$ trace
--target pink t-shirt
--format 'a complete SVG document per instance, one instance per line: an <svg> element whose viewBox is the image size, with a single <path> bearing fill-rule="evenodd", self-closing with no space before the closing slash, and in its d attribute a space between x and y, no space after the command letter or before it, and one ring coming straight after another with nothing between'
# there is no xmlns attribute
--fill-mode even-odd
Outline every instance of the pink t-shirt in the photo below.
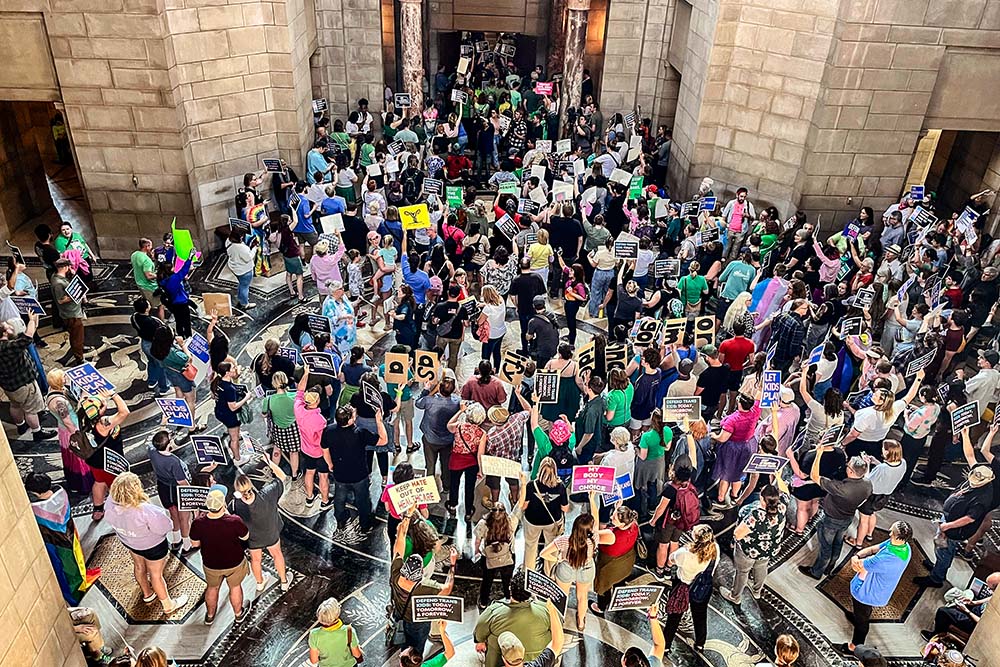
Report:
<svg viewBox="0 0 1000 667"><path fill-rule="evenodd" d="M729 415L722 420L720 425L722 430L731 433L730 441L735 442L745 442L749 440L753 434L757 422L761 412L758 401L749 411L744 412L739 410Z"/></svg>
<svg viewBox="0 0 1000 667"><path fill-rule="evenodd" d="M745 207L745 203L743 203L736 201L734 205L728 226L728 230L732 232L742 232L743 226L743 220Z"/></svg>
<svg viewBox="0 0 1000 667"><path fill-rule="evenodd" d="M313 458L322 458L321 437L326 424L325 418L319 409L307 409L304 400L304 392L300 390L296 393L294 405L294 412L300 433L300 448L302 453Z"/></svg>

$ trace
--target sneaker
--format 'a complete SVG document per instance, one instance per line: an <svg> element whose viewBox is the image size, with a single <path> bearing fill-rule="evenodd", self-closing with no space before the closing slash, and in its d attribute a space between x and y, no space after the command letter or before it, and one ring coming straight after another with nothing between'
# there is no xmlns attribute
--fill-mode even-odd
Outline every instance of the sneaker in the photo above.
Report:
<svg viewBox="0 0 1000 667"><path fill-rule="evenodd" d="M725 599L735 605L739 606L741 603L741 598L734 596L731 590L725 587L720 587L720 595Z"/></svg>
<svg viewBox="0 0 1000 667"><path fill-rule="evenodd" d="M212 625L215 619L215 616L210 616L207 611L206 611L203 623L206 625Z"/></svg>
<svg viewBox="0 0 1000 667"><path fill-rule="evenodd" d="M286 580L280 583L280 588L282 592L286 592L289 590L292 583L294 579L294 574L290 571L286 573Z"/></svg>
<svg viewBox="0 0 1000 667"><path fill-rule="evenodd" d="M156 391L157 396L161 397L172 396L174 393L173 389L169 387Z"/></svg>
<svg viewBox="0 0 1000 667"><path fill-rule="evenodd" d="M238 624L242 622L247 619L251 610L251 605L245 605L239 614L235 615L234 621Z"/></svg>
<svg viewBox="0 0 1000 667"><path fill-rule="evenodd" d="M40 442L49 440L53 439L57 436L57 432L55 430L45 429L41 429L32 433L32 440L35 442Z"/></svg>
<svg viewBox="0 0 1000 667"><path fill-rule="evenodd" d="M935 635L932 631L922 630L920 632L921 637L926 641L931 641Z"/></svg>
<svg viewBox="0 0 1000 667"><path fill-rule="evenodd" d="M169 604L169 608L164 607L164 614L170 616L187 605L189 599L187 595L183 594L171 600Z"/></svg>
<svg viewBox="0 0 1000 667"><path fill-rule="evenodd" d="M254 308L258 305L254 302L248 302L243 308L248 310Z"/></svg>
<svg viewBox="0 0 1000 667"><path fill-rule="evenodd" d="M326 511L333 507L333 500L331 499L326 501L322 501L320 505L320 511Z"/></svg>
<svg viewBox="0 0 1000 667"><path fill-rule="evenodd" d="M958 549L956 555L966 561L972 563L976 557L975 553L968 551L964 549Z"/></svg>
<svg viewBox="0 0 1000 667"><path fill-rule="evenodd" d="M654 571L654 575L658 580L663 581L666 579L666 572L665 568L660 567L656 567Z"/></svg>
<svg viewBox="0 0 1000 667"><path fill-rule="evenodd" d="M255 582L256 591L259 595L265 589L270 582L271 578L271 574L265 573L263 577L263 581L259 582Z"/></svg>
<svg viewBox="0 0 1000 667"><path fill-rule="evenodd" d="M314 504L318 496L314 494L314 496L306 498L305 504L310 507Z"/></svg>
<svg viewBox="0 0 1000 667"><path fill-rule="evenodd" d="M142 601L147 604L150 604L158 599L155 593L151 593L150 596L142 598Z"/></svg>
<svg viewBox="0 0 1000 667"><path fill-rule="evenodd" d="M29 427L25 421L17 425L16 425L18 436L19 437L27 433L29 429Z"/></svg>
<svg viewBox="0 0 1000 667"><path fill-rule="evenodd" d="M147 383L147 389L150 390L154 390L158 386L157 383L153 382L155 383Z"/></svg>

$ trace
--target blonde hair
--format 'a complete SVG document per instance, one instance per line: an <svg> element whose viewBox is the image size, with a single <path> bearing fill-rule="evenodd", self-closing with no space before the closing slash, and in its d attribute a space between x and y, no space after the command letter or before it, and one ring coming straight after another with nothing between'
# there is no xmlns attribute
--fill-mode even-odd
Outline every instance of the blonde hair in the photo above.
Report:
<svg viewBox="0 0 1000 667"><path fill-rule="evenodd" d="M250 479L246 475L241 473L234 479L234 490L244 493L254 487Z"/></svg>
<svg viewBox="0 0 1000 667"><path fill-rule="evenodd" d="M797 641L793 636L786 634L782 634L777 637L775 645L776 667L791 667L799 656L799 645Z"/></svg>
<svg viewBox="0 0 1000 667"><path fill-rule="evenodd" d="M49 371L46 375L46 379L50 388L55 391L62 391L65 386L65 372L61 369L57 368Z"/></svg>
<svg viewBox="0 0 1000 667"><path fill-rule="evenodd" d="M168 667L167 657L165 652L159 647L154 646L142 649L136 657L135 667Z"/></svg>
<svg viewBox="0 0 1000 667"><path fill-rule="evenodd" d="M483 285L481 292L481 296L484 303L495 306L504 304L496 287L492 285Z"/></svg>
<svg viewBox="0 0 1000 667"><path fill-rule="evenodd" d="M277 390L286 387L288 383L288 379L287 374L281 371L276 371L272 376L272 387Z"/></svg>
<svg viewBox="0 0 1000 667"><path fill-rule="evenodd" d="M610 438L611 444L615 446L618 450L624 451L631 442L631 435L628 429L619 425L611 431Z"/></svg>
<svg viewBox="0 0 1000 667"><path fill-rule="evenodd" d="M143 488L139 478L135 473L127 472L120 475L115 479L110 488L110 495L114 503L123 507L130 508L137 508L143 503L148 502L149 498Z"/></svg>
<svg viewBox="0 0 1000 667"><path fill-rule="evenodd" d="M314 253L318 255L323 256L327 254L329 250L329 244L326 240L322 240L317 243L313 248Z"/></svg>
<svg viewBox="0 0 1000 667"><path fill-rule="evenodd" d="M740 292L737 296L727 310L723 321L722 328L729 332L733 332L735 324L738 319L742 319L744 313L748 312L748 306L752 299L752 295L748 292Z"/></svg>
<svg viewBox="0 0 1000 667"><path fill-rule="evenodd" d="M539 229L536 238L536 242L541 245L546 245L549 241L549 234L547 230L543 229Z"/></svg>
<svg viewBox="0 0 1000 667"><path fill-rule="evenodd" d="M714 538L714 533L711 527L707 524L698 524L692 530L692 543L688 545L688 550L696 556L701 563L707 562L716 559L718 555L718 550Z"/></svg>
<svg viewBox="0 0 1000 667"><path fill-rule="evenodd" d="M560 483L560 479L558 476L556 463L553 458L547 456L542 459L540 463L538 474L536 478L543 486L552 487Z"/></svg>
<svg viewBox="0 0 1000 667"><path fill-rule="evenodd" d="M899 441L892 439L883 440L884 462L891 464L895 464L900 462L903 460L901 443Z"/></svg>
<svg viewBox="0 0 1000 667"><path fill-rule="evenodd" d="M331 597L323 601L319 606L317 610L317 619L320 624L325 627L331 626L339 620L341 612L341 603L335 598Z"/></svg>

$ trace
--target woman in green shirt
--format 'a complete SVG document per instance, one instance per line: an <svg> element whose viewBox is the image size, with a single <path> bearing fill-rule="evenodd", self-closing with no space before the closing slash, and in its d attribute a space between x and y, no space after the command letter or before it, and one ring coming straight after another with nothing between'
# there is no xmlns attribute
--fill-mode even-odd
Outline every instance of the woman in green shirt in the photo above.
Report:
<svg viewBox="0 0 1000 667"><path fill-rule="evenodd" d="M681 278L677 285L678 290L685 307L685 314L689 316L697 316L701 314L702 299L704 295L708 293L708 284L704 276L697 274L701 267L699 262L696 260L690 263L689 268L689 273Z"/></svg>
<svg viewBox="0 0 1000 667"><path fill-rule="evenodd" d="M651 425L649 430L645 431L639 441L633 486L639 498L639 515L642 520L649 514L655 505L666 474L665 453L673 439L673 434L670 428L664 426L661 408L655 408L651 414Z"/></svg>
<svg viewBox="0 0 1000 667"><path fill-rule="evenodd" d="M338 119L334 121L333 130L329 136L331 141L341 150L346 152L350 152L351 144L352 141L350 135L344 131L344 125L342 120Z"/></svg>
<svg viewBox="0 0 1000 667"><path fill-rule="evenodd" d="M345 625L340 618L342 604L335 598L329 598L321 603L317 611L317 620L320 625L309 632L309 663L314 667L353 667L363 659L363 654L359 644L357 634L351 625Z"/></svg>
<svg viewBox="0 0 1000 667"><path fill-rule="evenodd" d="M631 416L631 407L634 390L624 369L616 368L609 372L608 392L606 402L605 421L609 429L619 426L628 426Z"/></svg>
<svg viewBox="0 0 1000 667"><path fill-rule="evenodd" d="M272 385L276 392L263 398L261 411L267 420L270 444L274 446L271 459L279 466L283 453L288 457L293 480L298 479L300 440L299 428L294 415L294 400L296 392L294 387L289 391L287 374L277 370L272 377Z"/></svg>

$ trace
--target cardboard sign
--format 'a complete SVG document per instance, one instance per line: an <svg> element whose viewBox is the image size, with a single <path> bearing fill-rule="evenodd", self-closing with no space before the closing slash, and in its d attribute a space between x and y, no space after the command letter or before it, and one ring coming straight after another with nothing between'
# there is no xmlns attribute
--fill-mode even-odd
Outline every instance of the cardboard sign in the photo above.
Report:
<svg viewBox="0 0 1000 667"><path fill-rule="evenodd" d="M394 508L401 511L411 506L428 505L439 502L440 496L435 478L431 475L414 479L388 487L388 492Z"/></svg>
<svg viewBox="0 0 1000 667"><path fill-rule="evenodd" d="M17 309L19 313L24 314L35 313L40 315L44 315L45 311L38 300L36 298L29 296L11 296L10 299Z"/></svg>
<svg viewBox="0 0 1000 667"><path fill-rule="evenodd" d="M632 260L637 259L638 255L639 245L637 242L627 241L615 241L614 246L614 255L616 259L621 259Z"/></svg>
<svg viewBox="0 0 1000 667"><path fill-rule="evenodd" d="M213 310L216 311L219 317L231 317L233 313L231 294L226 293L203 293L203 305L206 313L211 314Z"/></svg>
<svg viewBox="0 0 1000 667"><path fill-rule="evenodd" d="M75 393L82 398L84 395L97 396L103 391L115 392L115 388L90 362L65 371L65 379L70 385Z"/></svg>
<svg viewBox="0 0 1000 667"><path fill-rule="evenodd" d="M341 212L325 216L323 216L319 219L324 230L329 230L333 232L341 232L345 231L345 226Z"/></svg>
<svg viewBox="0 0 1000 667"><path fill-rule="evenodd" d="M555 202L567 201L573 198L574 189L572 183L554 179L551 190L552 200Z"/></svg>
<svg viewBox="0 0 1000 667"><path fill-rule="evenodd" d="M436 381L440 368L440 358L437 353L423 350L416 350L414 354L414 378L423 383Z"/></svg>
<svg viewBox="0 0 1000 667"><path fill-rule="evenodd" d="M89 289L83 281L80 275L76 274L72 279L67 286L65 290L66 295L70 297L77 304L81 303L84 299Z"/></svg>
<svg viewBox="0 0 1000 667"><path fill-rule="evenodd" d="M384 378L386 383L398 385L405 384L408 380L408 376L410 361L409 355L405 353L394 353L390 352L385 354L384 361Z"/></svg>
<svg viewBox="0 0 1000 667"><path fill-rule="evenodd" d="M825 347L825 343L821 343L812 349L808 358L807 365L811 365L818 364L822 360Z"/></svg>
<svg viewBox="0 0 1000 667"><path fill-rule="evenodd" d="M207 464L218 463L224 465L228 462L227 455L220 436L212 436L196 435L191 438L196 460L200 464Z"/></svg>
<svg viewBox="0 0 1000 667"><path fill-rule="evenodd" d="M841 337L852 336L859 336L862 334L864 327L864 320L860 317L853 317L843 321L841 325Z"/></svg>
<svg viewBox="0 0 1000 667"><path fill-rule="evenodd" d="M762 378L762 393L760 403L760 408L771 408L777 405L780 401L781 379L781 375L780 371L770 370L764 370Z"/></svg>
<svg viewBox="0 0 1000 667"><path fill-rule="evenodd" d="M634 346L647 347L653 344L658 339L661 322L652 317L644 317L636 322L636 328L634 332L633 343Z"/></svg>
<svg viewBox="0 0 1000 667"><path fill-rule="evenodd" d="M679 345L682 341L686 330L687 322L687 318L676 318L674 319L669 319L663 322L661 327L662 335L662 344L669 346Z"/></svg>
<svg viewBox="0 0 1000 667"><path fill-rule="evenodd" d="M607 372L617 368L625 369L627 366L627 346L623 343L609 343L605 349L605 365Z"/></svg>
<svg viewBox="0 0 1000 667"><path fill-rule="evenodd" d="M463 105L468 103L468 97L467 93L458 89L453 89L451 95L451 101L458 104L463 104Z"/></svg>
<svg viewBox="0 0 1000 667"><path fill-rule="evenodd" d="M185 427L189 428L194 426L194 422L193 415L185 399L181 398L156 398L156 402L166 417L166 425Z"/></svg>
<svg viewBox="0 0 1000 667"><path fill-rule="evenodd" d="M951 413L952 427L953 434L959 434L962 429L975 426L980 423L980 412L978 400L958 407Z"/></svg>
<svg viewBox="0 0 1000 667"><path fill-rule="evenodd" d="M398 207L400 218L404 230L410 230L425 229L431 226L431 221L429 211L426 204L417 204L417 205Z"/></svg>
<svg viewBox="0 0 1000 667"><path fill-rule="evenodd" d="M499 125L501 134L506 134L510 127L511 123L511 119L509 116L500 114L499 119Z"/></svg>
<svg viewBox="0 0 1000 667"><path fill-rule="evenodd" d="M716 331L716 320L714 315L696 317L694 321L694 341L695 347L699 348L706 344L714 343Z"/></svg>
<svg viewBox="0 0 1000 667"><path fill-rule="evenodd" d="M432 194L441 195L444 191L444 184L440 179L426 178L423 182L423 189L426 195Z"/></svg>
<svg viewBox="0 0 1000 667"><path fill-rule="evenodd" d="M520 384L524 371L526 365L529 360L526 356L522 356L511 350L506 350L503 354L497 375L501 381L516 386Z"/></svg>
<svg viewBox="0 0 1000 667"><path fill-rule="evenodd" d="M573 466L571 489L572 493L596 491L602 493L613 493L615 482L615 468L610 466L586 465Z"/></svg>
<svg viewBox="0 0 1000 667"><path fill-rule="evenodd" d="M302 354L303 363L309 370L310 374L320 375L328 377L335 377L339 371L336 366L333 356L327 352L308 352Z"/></svg>
<svg viewBox="0 0 1000 667"><path fill-rule="evenodd" d="M263 158L262 163L264 167L267 172L276 173L283 171L282 167L281 160L276 158Z"/></svg>
<svg viewBox="0 0 1000 667"><path fill-rule="evenodd" d="M461 187L457 186L447 186L446 191L446 198L447 204L450 208L455 209L461 208L463 205L463 191Z"/></svg>
<svg viewBox="0 0 1000 667"><path fill-rule="evenodd" d="M641 585L637 586L618 586L613 589L611 600L606 611L616 611L630 609L638 609L647 610L654 605L657 605L664 589L660 586L652 585Z"/></svg>
<svg viewBox="0 0 1000 667"><path fill-rule="evenodd" d="M464 599L459 597L436 595L412 596L412 617L414 622L428 622L438 620L461 623L463 619Z"/></svg>
<svg viewBox="0 0 1000 667"><path fill-rule="evenodd" d="M534 92L539 95L543 95L548 96L552 95L554 83L550 82L537 82L535 85Z"/></svg>
<svg viewBox="0 0 1000 667"><path fill-rule="evenodd" d="M394 106L401 108L407 108L411 106L411 95L408 93L394 93Z"/></svg>
<svg viewBox="0 0 1000 667"><path fill-rule="evenodd" d="M535 377L535 391L539 404L554 404L558 402L560 376L559 372L553 371L537 371Z"/></svg>
<svg viewBox="0 0 1000 667"><path fill-rule="evenodd" d="M596 367L596 344L593 340L577 349L575 354L576 360L579 366L580 370L589 370L593 371Z"/></svg>
<svg viewBox="0 0 1000 667"><path fill-rule="evenodd" d="M930 365L933 361L936 355L936 349L932 349L924 354L911 360L907 365L905 371L905 377L909 377L913 376L919 371Z"/></svg>
<svg viewBox="0 0 1000 667"><path fill-rule="evenodd" d="M127 459L121 454L108 447L104 447L103 452L104 456L102 469L112 475L117 476L130 471L130 465Z"/></svg>
<svg viewBox="0 0 1000 667"><path fill-rule="evenodd" d="M613 505L614 503L634 497L635 493L631 475L627 473L615 479L614 490L608 494L602 494L602 501L605 506Z"/></svg>
<svg viewBox="0 0 1000 667"><path fill-rule="evenodd" d="M207 496L211 489L208 487L182 485L177 487L178 493L178 509L181 511L200 511L206 509L205 504Z"/></svg>
<svg viewBox="0 0 1000 667"><path fill-rule="evenodd" d="M482 474L489 476L518 479L522 470L520 462L497 456L484 455L481 457L482 463Z"/></svg>
<svg viewBox="0 0 1000 667"><path fill-rule="evenodd" d="M663 399L663 404L661 409L664 422L673 422L678 423L683 422L686 417L691 421L695 421L701 418L702 405L700 396L682 397L672 397L668 396Z"/></svg>
<svg viewBox="0 0 1000 667"><path fill-rule="evenodd" d="M744 470L745 473L772 474L777 473L788 461L786 457L755 453L751 457L747 465Z"/></svg>
<svg viewBox="0 0 1000 667"><path fill-rule="evenodd" d="M312 100L312 109L315 114L319 114L326 111L328 108L328 104L326 98L321 98Z"/></svg>
<svg viewBox="0 0 1000 667"><path fill-rule="evenodd" d="M316 314L308 314L308 328L311 335L315 337L317 335L323 333L330 334L332 330L330 322L328 318L322 315Z"/></svg>
<svg viewBox="0 0 1000 667"><path fill-rule="evenodd" d="M405 145L400 141L397 140L390 143L387 147L388 153L393 157L397 157L405 151Z"/></svg>
<svg viewBox="0 0 1000 667"><path fill-rule="evenodd" d="M519 183L515 180L506 180L508 181L503 181L498 184L498 193L503 194L516 194L519 189Z"/></svg>
<svg viewBox="0 0 1000 667"><path fill-rule="evenodd" d="M557 583L540 572L529 569L526 572L526 590L539 598L543 600L550 600L559 611L564 614L567 606L567 596L559 587Z"/></svg>

